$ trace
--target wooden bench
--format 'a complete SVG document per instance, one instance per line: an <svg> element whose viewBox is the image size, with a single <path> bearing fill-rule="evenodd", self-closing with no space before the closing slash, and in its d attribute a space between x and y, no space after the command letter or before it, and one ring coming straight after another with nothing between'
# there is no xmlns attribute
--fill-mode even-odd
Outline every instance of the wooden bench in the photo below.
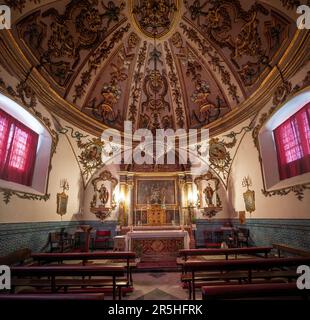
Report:
<svg viewBox="0 0 310 320"><path fill-rule="evenodd" d="M310 251L308 251L301 249L293 247L283 244L273 244L273 248L277 249L278 251L278 257L281 257L281 252L285 252L298 256L306 257L310 257Z"/></svg>
<svg viewBox="0 0 310 320"><path fill-rule="evenodd" d="M90 293L88 294L0 294L0 301L100 301L104 300L104 294L102 293Z"/></svg>
<svg viewBox="0 0 310 320"><path fill-rule="evenodd" d="M19 265L23 265L31 256L31 250L27 248L23 248L25 249L20 249L13 252L5 256L0 257L0 265L6 265L10 266Z"/></svg>
<svg viewBox="0 0 310 320"><path fill-rule="evenodd" d="M126 269L120 266L55 266L44 266L16 267L11 268L12 283L11 288L11 292L15 292L15 287L22 287L26 285L36 287L45 287L50 289L50 291L54 293L63 288L65 292L72 287L81 287L83 288L91 286L102 287L112 287L113 297L115 301L117 289L119 293L119 299L121 299L121 288L129 285L128 284L127 278L123 279L119 277L124 277ZM97 279L99 280L90 279L86 280L85 277L94 277L92 276L105 277L107 279ZM82 277L82 279L63 279L58 277ZM44 277L48 279L41 279ZM28 282L24 280L30 280Z"/></svg>
<svg viewBox="0 0 310 320"><path fill-rule="evenodd" d="M265 247L249 247L237 248L215 249L185 249L179 250L179 254L180 258L177 258L177 264L182 266L182 273L184 273L183 266L186 261L191 257L204 256L224 256L227 261L230 255L234 255L237 260L238 255L252 255L256 256L262 253L264 257L267 258L271 251L273 247L267 246Z"/></svg>
<svg viewBox="0 0 310 320"><path fill-rule="evenodd" d="M191 299L191 293L193 293L193 300L195 300L195 295L196 281L200 281L200 285L204 285L206 281L217 281L221 280L223 281L234 280L239 282L246 281L250 284L253 279L262 279L269 280L276 278L282 278L291 281L293 278L297 278L296 270L289 270L288 267L296 267L300 265L306 264L306 265L310 264L310 257L299 257L297 258L277 258L255 259L227 260L219 261L221 260L213 261L188 261L184 263L184 268L185 274L182 275L181 280L188 284L189 294L189 299ZM276 267L278 271L269 271Z"/></svg>
<svg viewBox="0 0 310 320"><path fill-rule="evenodd" d="M56 262L61 263L64 261L81 261L84 266L91 260L121 260L125 261L125 264L127 272L127 278L129 285L133 286L132 269L137 266L136 259L136 252L127 251L121 252L122 251L115 252L111 252L101 251L99 252L89 252L57 253L40 253L32 254L31 258L40 265L45 264Z"/></svg>
<svg viewBox="0 0 310 320"><path fill-rule="evenodd" d="M237 248L215 249L185 249L179 250L179 255L184 258L186 262L190 256L207 256L214 255L225 256L226 260L228 260L229 255L234 255L235 257L239 255L256 255L262 253L267 258L272 249L272 247L268 246L264 247L247 247Z"/></svg>
<svg viewBox="0 0 310 320"><path fill-rule="evenodd" d="M309 298L310 293L305 290L299 290L296 285L296 283L265 283L263 284L247 284L239 285L203 286L202 289L202 299L210 301L228 299L243 299L256 298L265 297L263 298L272 297L276 297L277 299L280 297L296 297Z"/></svg>

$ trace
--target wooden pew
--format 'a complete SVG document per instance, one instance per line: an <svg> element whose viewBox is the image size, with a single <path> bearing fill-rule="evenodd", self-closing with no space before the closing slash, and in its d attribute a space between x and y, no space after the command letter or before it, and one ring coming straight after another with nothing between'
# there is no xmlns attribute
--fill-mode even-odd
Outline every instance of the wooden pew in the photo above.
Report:
<svg viewBox="0 0 310 320"><path fill-rule="evenodd" d="M226 260L228 260L229 255L235 255L235 257L238 255L256 255L262 253L267 258L272 249L272 247L268 246L264 247L247 247L237 248L215 249L185 249L179 250L180 257L184 257L184 260L187 261L189 256L208 256L212 255L225 256Z"/></svg>
<svg viewBox="0 0 310 320"><path fill-rule="evenodd" d="M31 255L32 259L37 262L39 265L56 262L61 263L64 261L82 261L82 265L86 265L89 260L125 260L127 273L127 279L130 286L133 286L132 269L136 267L137 263L135 262L136 256L136 252L126 251L111 252L101 251L95 252L83 252L61 253L36 253Z"/></svg>
<svg viewBox="0 0 310 320"><path fill-rule="evenodd" d="M26 286L45 288L50 288L50 291L54 293L58 291L62 288L64 288L65 292L70 288L75 287L87 287L91 286L98 287L112 287L113 295L113 299L116 300L116 291L119 290L119 299L121 299L121 287L124 287L128 285L127 279L125 280L116 278L124 277L126 269L120 266L60 266L44 266L16 267L12 267L11 270L12 281L11 290L14 293L17 286L21 287ZM105 279L96 279L85 280L84 277L91 277L94 276L108 277ZM63 279L58 277L83 277L83 279ZM47 277L48 279L42 279L42 277Z"/></svg>
<svg viewBox="0 0 310 320"><path fill-rule="evenodd" d="M182 273L184 273L183 267L185 260L186 262L190 257L205 256L224 256L227 261L230 255L234 255L237 260L238 255L252 255L256 256L262 253L266 259L273 248L269 246L264 247L248 247L237 248L215 249L185 249L179 250L179 254L180 258L177 258L177 264L182 266Z"/></svg>
<svg viewBox="0 0 310 320"><path fill-rule="evenodd" d="M31 256L31 250L27 248L23 248L25 249L20 249L13 252L5 256L1 256L0 259L0 265L7 265L9 266L20 265L24 264L26 260L28 260Z"/></svg>
<svg viewBox="0 0 310 320"><path fill-rule="evenodd" d="M310 257L310 251L308 251L301 249L293 247L283 244L273 244L273 248L277 249L278 251L278 257L281 257L281 252L285 252L298 256L306 257Z"/></svg>
<svg viewBox="0 0 310 320"><path fill-rule="evenodd" d="M77 294L61 294L57 293L59 294L0 294L0 301L100 301L104 300L104 294L102 293Z"/></svg>
<svg viewBox="0 0 310 320"><path fill-rule="evenodd" d="M184 263L184 270L186 273L182 275L181 280L188 283L189 293L189 299L191 299L191 292L193 292L193 300L195 300L195 295L196 281L206 282L207 281L217 281L221 280L230 281L230 280L245 281L251 283L253 279L265 279L282 278L290 280L297 277L296 270L283 270L284 268L295 267L306 264L306 265L310 265L310 257L299 257L295 258L277 258L255 259L228 260L204 261L188 261ZM279 268L279 271L265 271L273 268Z"/></svg>
<svg viewBox="0 0 310 320"><path fill-rule="evenodd" d="M210 301L228 299L240 299L257 298L264 297L264 298L271 297L276 297L277 299L280 297L296 297L309 298L310 292L307 292L307 290L299 290L296 285L296 283L266 283L262 284L247 284L239 285L203 286L202 289L202 299Z"/></svg>

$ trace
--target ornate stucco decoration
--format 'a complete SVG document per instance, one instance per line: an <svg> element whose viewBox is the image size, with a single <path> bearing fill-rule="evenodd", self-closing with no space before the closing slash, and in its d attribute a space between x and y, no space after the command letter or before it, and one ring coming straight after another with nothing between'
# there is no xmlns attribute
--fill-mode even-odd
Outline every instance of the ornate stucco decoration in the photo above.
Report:
<svg viewBox="0 0 310 320"><path fill-rule="evenodd" d="M299 184L283 188L268 191L265 185L265 181L263 171L262 157L261 157L259 141L259 133L261 129L268 120L282 107L283 103L291 98L310 85L310 71L308 71L306 76L301 82L297 84L293 87L289 81L285 81L279 86L274 90L273 104L268 111L261 114L252 132L253 141L256 148L258 152L261 169L262 178L263 182L263 189L261 190L264 196L269 197L276 195L284 196L290 193L294 193L298 200L302 201L304 197L304 190L310 190L310 183Z"/></svg>
<svg viewBox="0 0 310 320"><path fill-rule="evenodd" d="M174 24L179 6L178 0L132 0L131 5L132 9L131 9L134 20L138 28L147 36L151 38L160 38L168 33L171 29Z"/></svg>
<svg viewBox="0 0 310 320"><path fill-rule="evenodd" d="M82 169L82 175L86 182L96 170L102 168L104 164L103 164L101 156L104 145L100 138L89 138L88 134L86 136L70 127L63 127L59 132L63 134L67 134L71 130L71 137L76 140L77 146L81 152L77 157Z"/></svg>
<svg viewBox="0 0 310 320"><path fill-rule="evenodd" d="M46 128L50 135L52 139L51 154L50 163L54 154L55 154L59 138L57 132L53 128L51 120L43 115L42 113L37 110L37 98L35 93L31 87L25 82L21 82L17 85L15 89L11 86L7 85L1 77L0 79L0 92L17 102L20 106L24 108L29 112ZM50 199L50 195L48 192L48 181L46 187L45 194L41 195L13 190L9 189L4 189L0 188L0 190L3 194L3 200L7 205L10 201L12 196L14 195L21 199L36 200L42 200L46 201ZM49 170L49 172L52 168L50 164Z"/></svg>
<svg viewBox="0 0 310 320"><path fill-rule="evenodd" d="M222 182L226 189L227 187L227 182L229 177L231 165L232 163L233 155L236 151L236 148L241 139L238 139L238 136L244 136L248 132L252 131L251 124L250 126L246 126L242 128L237 132L233 131L226 135L221 138L211 138L209 142L209 165L211 169L215 172Z"/></svg>
<svg viewBox="0 0 310 320"><path fill-rule="evenodd" d="M92 200L90 204L90 208L91 212L95 214L101 221L103 221L110 216L111 212L115 209L116 205L114 199L114 194L115 188L118 184L118 180L108 171L104 169L97 178L93 179L91 183L94 189L94 195ZM110 186L105 183L110 181Z"/></svg>
<svg viewBox="0 0 310 320"><path fill-rule="evenodd" d="M285 7L290 10L292 10L301 5L301 2L298 0L280 0L283 6L284 7Z"/></svg>
<svg viewBox="0 0 310 320"><path fill-rule="evenodd" d="M12 30L0 34L0 62L14 77L29 74L29 83L45 103L48 110L87 133L98 137L107 126L123 131L123 120L133 120L135 129L145 125L186 129L208 127L211 135L220 135L254 115L270 97L272 88L278 84L279 79L274 70L277 63L290 78L304 59L306 33L296 32L296 21L288 16L286 8L274 7L267 2L258 2L254 0L214 0L210 1L194 0L154 0L150 1L140 0L123 1L119 0L76 0L56 1L19 0L8 2L18 18L13 21ZM143 89L148 75L145 69L153 70L154 59L158 59L157 69L163 81L168 83L165 101L171 106L170 110L144 111L142 104L147 101L147 93ZM158 120L153 117L153 112Z"/></svg>
<svg viewBox="0 0 310 320"><path fill-rule="evenodd" d="M121 149L117 146L111 143L109 144L105 143L99 138L95 137L91 137L73 129L72 127L66 126L60 129L59 133L67 135L70 131L70 137L75 140L76 144L78 148L78 153L74 152L81 169L81 176L82 174L84 188L86 188L91 178L95 173L98 170L104 167L105 164L102 159L102 155L109 155L111 151L117 152Z"/></svg>
<svg viewBox="0 0 310 320"><path fill-rule="evenodd" d="M208 56L211 66L220 74L222 82L227 88L228 92L232 99L236 101L236 103L240 103L240 98L238 92L237 86L232 82L231 76L229 72L221 61L221 60L218 54L212 47L205 43L204 39L200 37L200 36L194 28L188 26L183 23L182 22L180 26L187 38L194 42L198 47L201 54L205 56L206 55Z"/></svg>
<svg viewBox="0 0 310 320"><path fill-rule="evenodd" d="M28 0L5 0L4 2L11 8L15 10L18 10L21 14L24 9L27 1ZM41 0L29 0L29 2L33 2L31 3L37 4L41 3Z"/></svg>

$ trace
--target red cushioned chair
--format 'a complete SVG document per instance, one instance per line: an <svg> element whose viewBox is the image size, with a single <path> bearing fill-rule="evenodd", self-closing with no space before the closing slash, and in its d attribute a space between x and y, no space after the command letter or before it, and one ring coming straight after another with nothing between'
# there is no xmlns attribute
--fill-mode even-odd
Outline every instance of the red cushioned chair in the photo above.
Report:
<svg viewBox="0 0 310 320"><path fill-rule="evenodd" d="M223 232L221 231L213 231L205 230L204 233L204 237L205 247L208 248L221 248L221 244L223 240Z"/></svg>
<svg viewBox="0 0 310 320"><path fill-rule="evenodd" d="M111 235L111 231L109 230L98 230L97 229L96 234L94 241L94 249L100 249L98 248L105 249L110 249L111 247L112 240Z"/></svg>

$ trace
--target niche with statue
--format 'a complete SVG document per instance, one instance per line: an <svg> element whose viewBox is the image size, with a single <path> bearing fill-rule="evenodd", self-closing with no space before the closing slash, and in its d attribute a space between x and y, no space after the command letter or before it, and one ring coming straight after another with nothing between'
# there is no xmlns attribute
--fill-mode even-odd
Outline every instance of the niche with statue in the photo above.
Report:
<svg viewBox="0 0 310 320"><path fill-rule="evenodd" d="M90 204L90 209L92 213L93 213L102 221L109 217L116 206L114 199L114 192L116 187L119 181L114 177L112 175L109 171L105 170L106 171L101 172L99 176L91 181L94 193L92 200Z"/></svg>
<svg viewBox="0 0 310 320"><path fill-rule="evenodd" d="M222 203L219 194L219 189L220 183L219 179L212 174L209 170L206 174L200 176L195 179L195 183L199 191L200 203L200 209L203 215L209 218L214 217L218 212L222 211Z"/></svg>

